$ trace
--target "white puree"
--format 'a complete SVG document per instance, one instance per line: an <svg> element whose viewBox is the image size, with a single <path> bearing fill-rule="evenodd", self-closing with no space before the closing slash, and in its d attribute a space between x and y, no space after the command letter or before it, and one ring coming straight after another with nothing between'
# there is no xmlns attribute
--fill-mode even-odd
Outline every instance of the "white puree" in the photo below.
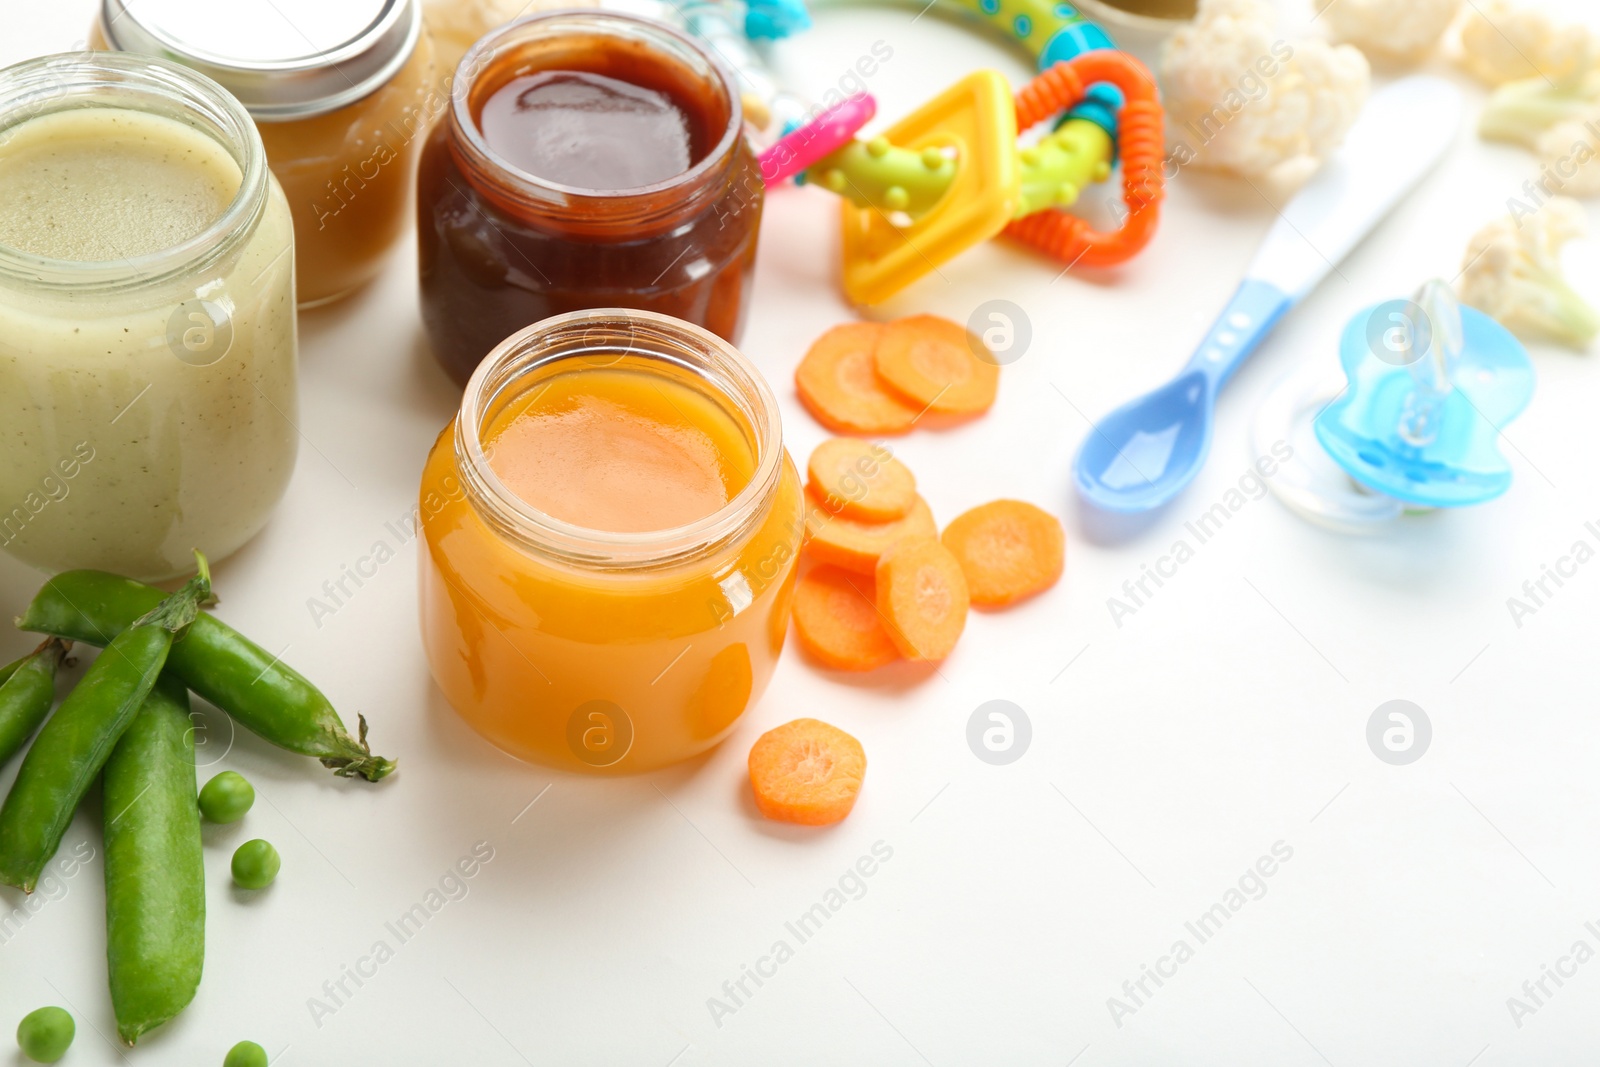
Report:
<svg viewBox="0 0 1600 1067"><path fill-rule="evenodd" d="M84 272L115 278L113 285L56 289L0 271L0 548L43 568L98 567L152 580L192 570L191 547L216 559L231 553L258 531L287 485L296 453L296 353L290 216L276 182L256 228L225 257L206 266L179 267L175 277L155 279L123 261L168 249L203 232L233 202L242 174L230 153L207 134L174 119L131 109L99 106L40 115L0 133L0 245L39 257L85 264ZM205 320L176 313L181 302L206 300L230 326L213 331Z"/></svg>

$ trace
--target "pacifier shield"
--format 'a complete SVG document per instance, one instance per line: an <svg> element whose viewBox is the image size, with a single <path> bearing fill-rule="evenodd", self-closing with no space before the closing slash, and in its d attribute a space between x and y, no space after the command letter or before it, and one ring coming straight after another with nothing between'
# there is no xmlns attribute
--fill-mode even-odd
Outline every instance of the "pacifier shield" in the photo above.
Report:
<svg viewBox="0 0 1600 1067"><path fill-rule="evenodd" d="M1461 307L1461 352L1449 368L1449 391L1437 399L1436 431L1425 445L1412 443L1401 432L1420 389L1414 374L1416 361L1396 360L1387 345L1373 346L1369 337L1375 319L1381 328L1393 321L1385 316L1391 302L1367 309L1348 323L1341 343L1341 361L1349 386L1314 422L1317 440L1338 465L1365 487L1410 504L1431 507L1457 507L1481 503L1504 493L1511 483L1512 469L1497 445L1501 429L1525 409L1533 394L1533 368L1522 345L1499 323L1473 308ZM1417 343L1414 350L1425 353L1429 350Z"/></svg>

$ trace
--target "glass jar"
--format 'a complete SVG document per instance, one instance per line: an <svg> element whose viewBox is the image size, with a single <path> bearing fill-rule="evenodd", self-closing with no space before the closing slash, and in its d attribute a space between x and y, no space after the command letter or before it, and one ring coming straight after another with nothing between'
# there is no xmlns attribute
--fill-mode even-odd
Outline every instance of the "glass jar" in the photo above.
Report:
<svg viewBox="0 0 1600 1067"><path fill-rule="evenodd" d="M48 251L0 245L0 516L0 547L47 571L93 566L152 581L192 571L192 547L218 559L235 551L261 528L289 482L296 454L296 335L292 230L287 203L268 170L256 127L236 100L210 79L159 59L108 53L78 53L29 61L0 71L0 209L7 231L45 221L35 236L48 243L47 205L15 208L25 198L11 185L34 152L81 151L96 154L58 172L65 214L98 208L102 217L88 232L119 250L119 239L142 241L129 256L53 258ZM137 190L116 172L120 162L143 167L132 147L141 135L168 150L150 182L199 178L202 158L238 184L221 213L172 246L149 243L152 209L124 208ZM116 183L117 196L92 197L94 182Z"/></svg>
<svg viewBox="0 0 1600 1067"><path fill-rule="evenodd" d="M799 477L781 442L780 418L773 395L755 368L726 342L690 324L652 313L608 309L562 315L518 332L492 351L468 383L457 418L437 440L425 467L419 496L421 629L434 678L457 712L492 742L515 756L578 770L617 773L642 771L692 757L718 743L765 688L785 640L803 522ZM566 372L625 364L634 372L692 388L740 430L751 459L749 476L719 511L670 529L622 534L585 528L537 510L510 490L490 462L484 432L508 409Z"/></svg>
<svg viewBox="0 0 1600 1067"><path fill-rule="evenodd" d="M293 217L299 258L298 301L305 308L333 301L371 280L401 236L410 215L415 162L429 125L447 107L447 87L436 78L431 43L423 30L418 0L230 0L225 4L187 0L104 0L91 44L170 58L211 76L241 100L258 125L271 168L285 191Z"/></svg>
<svg viewBox="0 0 1600 1067"><path fill-rule="evenodd" d="M609 13L564 12L529 17L488 34L462 59L448 116L436 126L423 151L418 180L419 265L423 317L436 359L458 384L465 383L481 359L508 334L547 317L581 309L620 307L655 311L691 321L736 344L742 325L754 266L763 189L754 155L745 140L739 95L731 74L702 44L658 22ZM540 72L582 72L647 86L670 99L697 132L690 166L676 175L649 185L611 190L584 188L541 178L513 164L485 138L481 123L484 107L510 80Z"/></svg>

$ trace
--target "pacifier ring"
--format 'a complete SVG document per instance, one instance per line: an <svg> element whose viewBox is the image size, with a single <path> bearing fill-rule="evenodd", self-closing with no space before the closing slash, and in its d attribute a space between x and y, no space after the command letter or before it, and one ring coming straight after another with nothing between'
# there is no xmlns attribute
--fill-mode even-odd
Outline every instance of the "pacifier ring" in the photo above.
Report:
<svg viewBox="0 0 1600 1067"><path fill-rule="evenodd" d="M1308 371L1292 376L1273 389L1258 411L1252 427L1252 448L1255 455L1274 455L1273 446L1286 442L1293 450L1292 458L1281 463L1275 476L1265 480L1272 493L1292 511L1311 522L1337 532L1356 535L1369 535L1383 532L1410 509L1403 502L1360 485L1330 457L1317 438L1313 428L1315 417L1344 392L1343 385Z"/></svg>

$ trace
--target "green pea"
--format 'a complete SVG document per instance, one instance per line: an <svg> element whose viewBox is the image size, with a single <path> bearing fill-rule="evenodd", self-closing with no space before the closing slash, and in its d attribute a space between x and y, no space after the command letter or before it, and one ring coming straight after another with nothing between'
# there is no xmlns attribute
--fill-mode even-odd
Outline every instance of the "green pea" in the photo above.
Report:
<svg viewBox="0 0 1600 1067"><path fill-rule="evenodd" d="M268 1067L269 1060L267 1054L262 1046L252 1041L245 1040L237 1043L228 1053L224 1061L224 1067Z"/></svg>
<svg viewBox="0 0 1600 1067"><path fill-rule="evenodd" d="M199 806L202 816L212 823L226 824L238 821L249 811L255 798L255 791L247 779L233 771L224 771L210 779L201 790L199 796Z"/></svg>
<svg viewBox="0 0 1600 1067"><path fill-rule="evenodd" d="M235 884L244 889L255 890L264 888L272 883L281 868L281 859L276 849L268 842L262 839L255 839L242 844L235 852L232 861L232 874Z"/></svg>
<svg viewBox="0 0 1600 1067"><path fill-rule="evenodd" d="M75 1024L71 1015L63 1008L51 1006L36 1009L21 1020L17 1030L17 1042L24 1056L39 1063L55 1063L65 1055L75 1037Z"/></svg>

